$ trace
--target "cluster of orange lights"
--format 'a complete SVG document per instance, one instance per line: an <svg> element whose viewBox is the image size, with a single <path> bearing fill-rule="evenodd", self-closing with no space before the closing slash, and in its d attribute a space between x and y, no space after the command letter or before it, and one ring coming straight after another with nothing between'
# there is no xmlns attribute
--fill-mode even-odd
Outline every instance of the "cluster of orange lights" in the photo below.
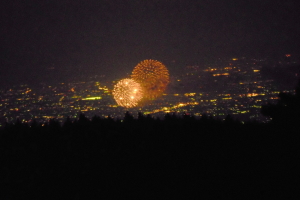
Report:
<svg viewBox="0 0 300 200"><path fill-rule="evenodd" d="M210 68L203 71L211 71L209 72L215 71L218 69L216 68Z"/></svg>
<svg viewBox="0 0 300 200"><path fill-rule="evenodd" d="M213 74L213 76L227 76L231 74L228 73L223 73L219 74Z"/></svg>

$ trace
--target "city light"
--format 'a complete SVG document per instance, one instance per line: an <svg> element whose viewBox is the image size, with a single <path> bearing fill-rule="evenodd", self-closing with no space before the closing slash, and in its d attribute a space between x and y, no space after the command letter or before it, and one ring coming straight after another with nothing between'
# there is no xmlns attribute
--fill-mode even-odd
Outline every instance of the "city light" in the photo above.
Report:
<svg viewBox="0 0 300 200"><path fill-rule="evenodd" d="M269 102L276 103L279 98L278 96L280 92L295 94L295 90L293 86L280 91L273 79L264 79L262 76L262 64L258 59L246 61L242 59L238 59L233 62L230 58L229 60L215 64L208 65L201 68L191 66L185 67L183 73L175 75L170 80L168 72L164 73L165 78L156 78L154 70L141 74L154 77L150 78L149 85L156 85L154 80L158 81L158 86L144 92L142 85L133 79L111 80L111 82L98 80L90 81L79 81L71 83L66 82L43 86L43 89L37 89L28 85L11 86L6 89L0 90L0 107L1 111L0 124L2 126L7 122L13 122L19 117L24 123L34 119L45 124L51 118L61 119L62 116L71 116L75 119L79 112L84 112L89 118L95 115L106 116L110 116L114 118L119 118L123 116L124 109L130 108L134 112L141 112L145 114L151 114L161 118L168 113L189 113L200 116L204 113L211 116L216 116L223 118L228 114L232 114L237 118L241 117L245 119L253 119L261 121L270 120L263 117L260 113L261 106ZM152 94L151 101L143 101L144 93ZM148 60L143 68L148 70L147 65L152 66ZM170 82L170 88L165 86ZM163 84L158 80L165 80ZM227 66L232 62L233 66Z"/></svg>
<svg viewBox="0 0 300 200"><path fill-rule="evenodd" d="M103 98L101 97L89 97L85 98L82 98L82 100L99 100Z"/></svg>

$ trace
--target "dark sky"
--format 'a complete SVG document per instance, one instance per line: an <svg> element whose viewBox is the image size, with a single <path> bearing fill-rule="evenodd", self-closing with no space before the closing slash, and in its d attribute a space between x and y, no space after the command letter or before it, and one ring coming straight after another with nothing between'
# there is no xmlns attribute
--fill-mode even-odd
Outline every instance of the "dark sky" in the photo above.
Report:
<svg viewBox="0 0 300 200"><path fill-rule="evenodd" d="M131 73L134 66L143 59L157 59L166 64L171 73L179 68L189 64L197 64L216 57L259 56L278 55L288 53L300 53L300 3L296 0L200 0L196 1L184 0L61 0L7 0L3 0L0 6L0 52L1 82L13 81L44 80L48 76L55 80L56 77L64 76L69 78L76 74L105 74L113 78L121 78ZM56 70L47 70L52 67Z"/></svg>

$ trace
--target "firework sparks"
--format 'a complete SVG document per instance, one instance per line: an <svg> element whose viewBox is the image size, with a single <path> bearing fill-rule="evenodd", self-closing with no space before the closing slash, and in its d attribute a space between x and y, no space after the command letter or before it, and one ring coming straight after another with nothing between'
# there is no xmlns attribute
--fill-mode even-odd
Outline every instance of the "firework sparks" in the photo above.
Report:
<svg viewBox="0 0 300 200"><path fill-rule="evenodd" d="M114 89L112 93L118 105L122 106L123 107L129 108L137 106L139 101L141 100L143 96L143 92L141 87L139 83L138 83L132 79L121 79L114 87Z"/></svg>
<svg viewBox="0 0 300 200"><path fill-rule="evenodd" d="M140 83L145 92L144 97L148 99L152 99L157 97L161 95L166 88L166 87L169 82L169 73L167 68L160 62L156 60L150 60L145 60L137 64L137 65L134 69L131 76L136 82Z"/></svg>

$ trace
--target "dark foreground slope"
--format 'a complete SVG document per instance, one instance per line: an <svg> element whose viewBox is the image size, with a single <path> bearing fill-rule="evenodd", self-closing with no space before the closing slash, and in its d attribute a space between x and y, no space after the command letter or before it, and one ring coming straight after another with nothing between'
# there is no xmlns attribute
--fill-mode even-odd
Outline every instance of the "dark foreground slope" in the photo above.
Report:
<svg viewBox="0 0 300 200"><path fill-rule="evenodd" d="M269 199L273 198L288 199L295 199L300 187L299 176L299 140L299 125L285 125L251 123L242 125L229 119L223 122L203 117L199 121L189 116L177 117L168 115L163 121L140 115L138 120L127 114L123 122L95 117L90 121L82 115L78 121L72 122L68 120L62 127L57 122L53 121L43 126L38 124L26 125L18 123L14 125L7 125L6 129L1 131L0 146L0 183L1 190L0 199L22 199L27 196L32 199L99 199L103 197L107 199L117 198L140 199L166 199L174 197L184 199L193 199L200 197L207 199Z"/></svg>

